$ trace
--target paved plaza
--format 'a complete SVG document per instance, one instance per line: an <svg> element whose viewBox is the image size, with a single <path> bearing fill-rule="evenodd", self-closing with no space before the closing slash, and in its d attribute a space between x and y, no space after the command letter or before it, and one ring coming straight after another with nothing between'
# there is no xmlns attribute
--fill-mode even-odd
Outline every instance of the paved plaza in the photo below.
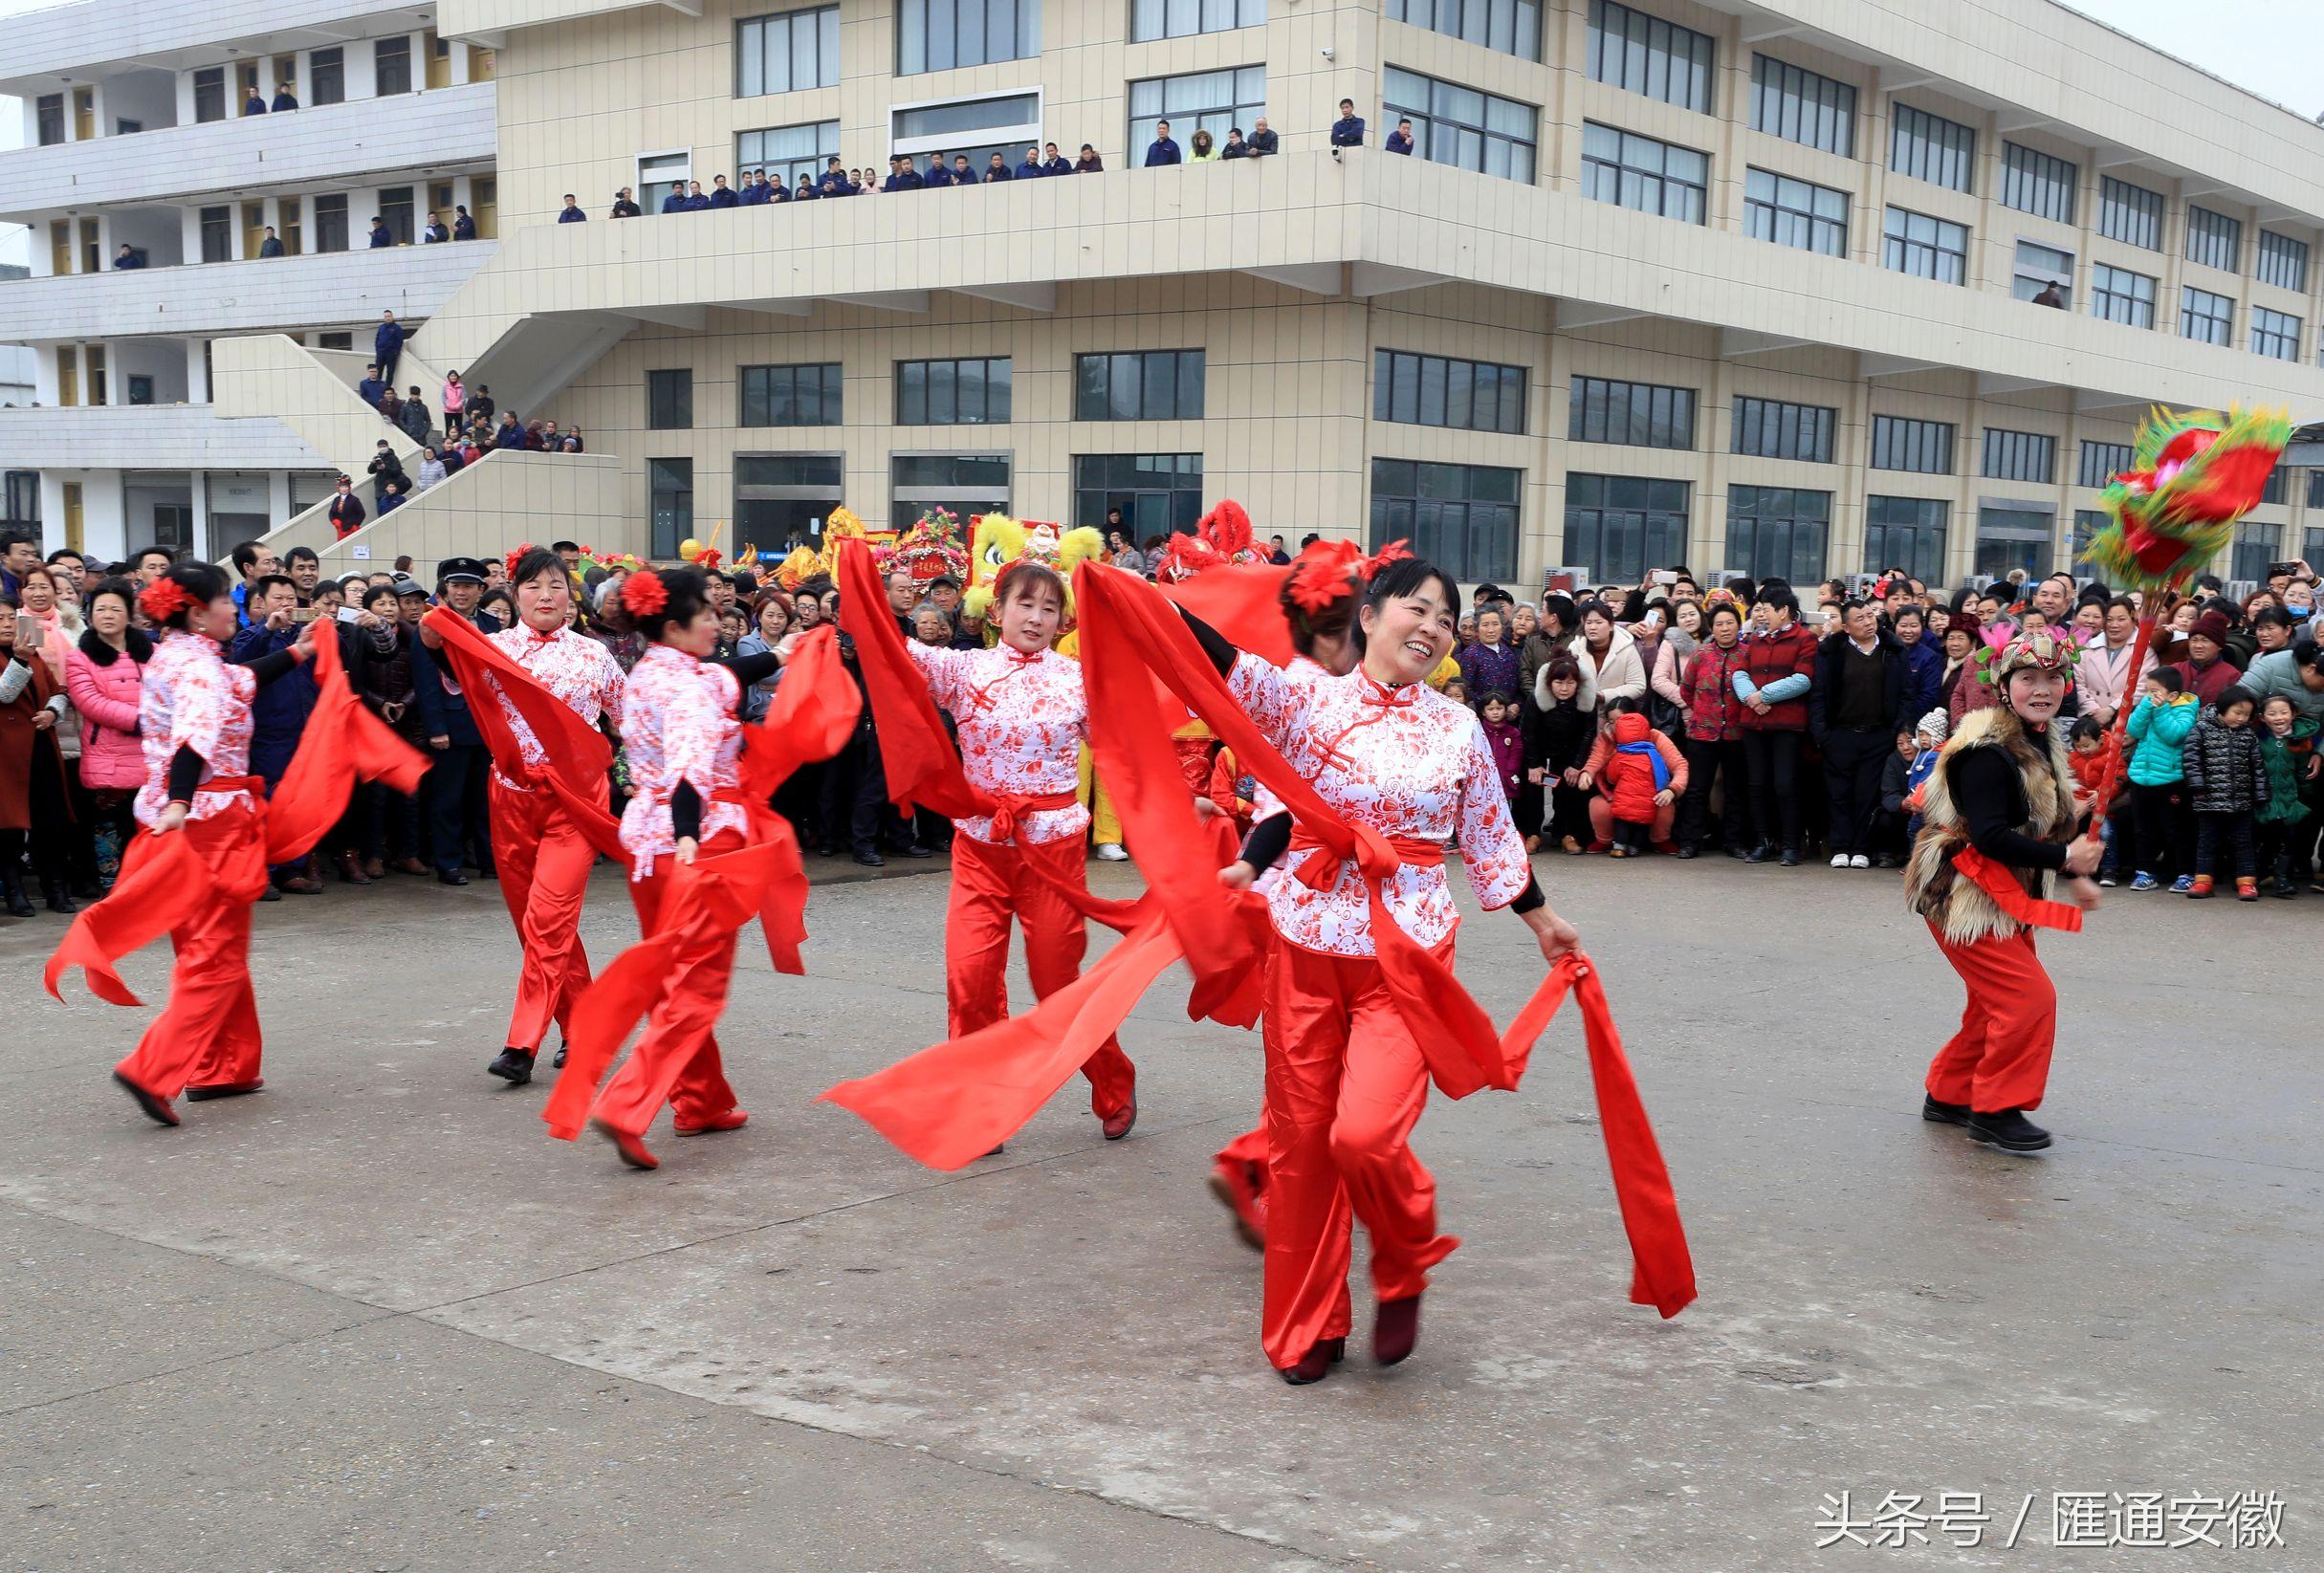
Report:
<svg viewBox="0 0 2324 1573"><path fill-rule="evenodd" d="M537 1116L545 1092L490 1081L517 951L495 890L403 881L259 907L254 970L269 1048L262 1096L189 1106L179 1130L152 1127L105 1078L151 1014L38 993L58 919L0 926L0 1569L299 1570L1283 1573L1313 1568L1703 1573L1816 1568L2315 1568L2324 1412L2316 1294L2324 1204L2318 1025L2304 976L2324 932L2324 896L2247 907L2116 891L2085 934L2043 939L2066 1008L2041 1159L2005 1158L1918 1118L1920 1069L1960 1009L1959 987L1885 874L1543 858L1544 882L1599 962L1674 1174L1702 1293L1676 1322L1626 1303L1629 1265L1573 1016L1544 1040L1523 1092L1433 1104L1414 1139L1463 1247L1436 1276L1418 1355L1390 1372L1366 1360L1368 1296L1347 1365L1317 1388L1283 1387L1257 1347L1259 1265L1202 1186L1212 1151L1258 1114L1258 1038L1185 1021L1183 976L1166 978L1123 1035L1142 1078L1135 1134L1104 1144L1077 1081L998 1157L953 1175L923 1170L815 1093L940 1036L942 869L817 888L806 978L775 976L751 929L720 1038L751 1125L714 1140L654 1138L660 1171L625 1170L603 1142L555 1143ZM2275 1497L2282 1548L2141 1550L2058 1546L2057 1493ZM1460 971L1502 1019L1541 972L1522 926L1470 911ZM1894 1495L1918 1497L1926 1545L1815 1547ZM583 933L601 962L633 932L617 874L600 869ZM165 948L129 962L132 984L159 994ZM1134 871L1092 865L1101 893L1133 891Z"/></svg>

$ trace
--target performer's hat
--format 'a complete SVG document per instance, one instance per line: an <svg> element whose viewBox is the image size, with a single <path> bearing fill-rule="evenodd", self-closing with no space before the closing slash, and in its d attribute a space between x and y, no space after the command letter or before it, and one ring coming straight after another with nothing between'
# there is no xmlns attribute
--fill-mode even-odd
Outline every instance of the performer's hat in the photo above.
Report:
<svg viewBox="0 0 2324 1573"><path fill-rule="evenodd" d="M2073 641L2058 637L2046 628L2013 638L1993 654L1984 679L1995 688L2001 688L2012 672L2022 668L2062 673L2070 672L2082 647Z"/></svg>

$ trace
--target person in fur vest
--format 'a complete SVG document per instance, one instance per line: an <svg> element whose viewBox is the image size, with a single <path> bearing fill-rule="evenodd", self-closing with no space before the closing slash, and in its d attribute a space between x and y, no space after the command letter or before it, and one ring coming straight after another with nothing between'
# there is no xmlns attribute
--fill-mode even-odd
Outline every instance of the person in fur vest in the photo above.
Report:
<svg viewBox="0 0 2324 1573"><path fill-rule="evenodd" d="M2009 1152L2029 1153L2051 1146L2050 1134L2026 1118L2043 1100L2057 1025L2056 991L2036 954L2033 927L2078 927L2078 916L2048 896L2051 878L2063 873L2072 901L2085 910L2096 908L2100 894L2090 878L2101 860L2099 842L2075 837L2077 816L2064 728L2051 725L2069 688L2074 646L2044 630L2009 641L1988 668L1998 702L1963 715L1926 783L1922 826L1905 870L1908 906L1927 922L1940 951L1963 981L1968 997L1959 1031L1937 1054L1927 1071L1922 1114L1927 1121L1964 1125L1973 1139Z"/></svg>
<svg viewBox="0 0 2324 1573"><path fill-rule="evenodd" d="M1626 696L1614 700L1584 770L1583 784L1598 790L1588 805L1595 840L1615 857L1642 857L1649 841L1659 851L1675 852L1671 838L1677 804L1688 784L1688 767L1682 752L1666 734L1652 728L1637 698Z"/></svg>

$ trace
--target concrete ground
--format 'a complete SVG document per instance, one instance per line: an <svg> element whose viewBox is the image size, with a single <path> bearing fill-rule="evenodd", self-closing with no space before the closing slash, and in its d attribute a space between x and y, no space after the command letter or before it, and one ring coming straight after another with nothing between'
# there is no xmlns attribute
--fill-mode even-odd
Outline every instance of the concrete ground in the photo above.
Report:
<svg viewBox="0 0 2324 1573"><path fill-rule="evenodd" d="M1183 1020L1183 982L1167 978L1124 1036L1141 1069L1141 1124L1126 1143L1102 1143L1077 1083L997 1158L952 1176L920 1169L815 1093L940 1035L942 866L818 889L807 979L774 976L750 932L721 1039L752 1124L713 1141L657 1140L663 1169L627 1171L601 1142L555 1143L537 1117L544 1091L491 1081L515 949L495 891L403 881L260 907L254 971L269 1040L266 1092L152 1127L105 1079L151 1014L40 995L36 972L62 921L0 924L0 1568L194 1569L1264 1570L1321 1568L1782 1570L1829 1565L2058 1568L2324 1565L2310 1516L2324 1471L2316 1303L2324 1183L2312 962L2324 897L2249 907L2116 892L2084 935L2042 942L2067 1005L2041 1159L2005 1158L1917 1118L1921 1066L1959 1009L1958 985L1884 875L1547 857L1542 874L1600 964L1674 1173L1702 1296L1673 1322L1626 1302L1628 1265L1574 1021L1559 1022L1522 1093L1433 1105L1415 1138L1462 1248L1437 1275L1417 1356L1391 1372L1351 1357L1323 1387L1284 1387L1257 1349L1258 1262L1202 1188L1211 1151L1257 1116L1257 1039ZM2052 1493L2280 1494L2282 1550L2140 1553L2055 1547ZM1887 1494L1983 1493L1984 1544L1816 1549L1843 1490L1861 1518ZM1540 973L1527 934L1507 917L1471 918L1461 972L1503 1018ZM584 930L602 959L630 933L618 882L602 870ZM1134 889L1133 872L1093 864L1100 889ZM158 994L164 950L128 967Z"/></svg>

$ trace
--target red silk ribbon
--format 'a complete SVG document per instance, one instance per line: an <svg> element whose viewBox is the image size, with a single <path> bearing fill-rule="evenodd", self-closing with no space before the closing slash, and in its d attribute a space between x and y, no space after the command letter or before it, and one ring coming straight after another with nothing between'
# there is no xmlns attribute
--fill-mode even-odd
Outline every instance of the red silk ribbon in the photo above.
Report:
<svg viewBox="0 0 2324 1573"><path fill-rule="evenodd" d="M1990 860L1972 846L1964 846L1951 859L1957 871L1982 888L2008 916L2024 926L2077 932L2083 928L2083 911L2073 905L2031 896L2004 866Z"/></svg>

